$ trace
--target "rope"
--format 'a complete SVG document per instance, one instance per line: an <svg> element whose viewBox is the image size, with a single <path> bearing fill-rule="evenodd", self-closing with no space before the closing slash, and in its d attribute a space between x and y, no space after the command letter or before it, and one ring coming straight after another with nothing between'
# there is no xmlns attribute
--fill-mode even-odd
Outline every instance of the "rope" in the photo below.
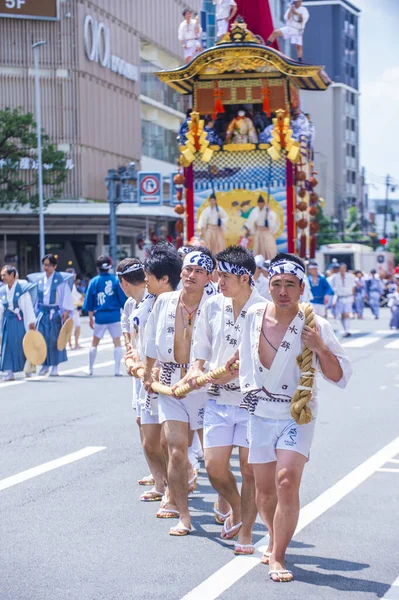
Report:
<svg viewBox="0 0 399 600"><path fill-rule="evenodd" d="M312 365L313 357L313 351L304 346L302 353L298 356L296 360L301 372L299 384L293 396L291 403L291 416L299 425L308 424L312 419L312 414L310 409L307 405L312 397L312 390L314 382L315 373L315 369ZM305 315L305 325L315 329L316 325L314 312L312 307L309 303L305 303L299 306Z"/></svg>

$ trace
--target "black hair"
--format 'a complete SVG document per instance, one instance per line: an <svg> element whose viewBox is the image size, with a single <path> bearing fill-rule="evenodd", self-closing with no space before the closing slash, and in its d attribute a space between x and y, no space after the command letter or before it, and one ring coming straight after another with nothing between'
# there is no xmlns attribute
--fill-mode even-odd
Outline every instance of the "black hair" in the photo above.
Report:
<svg viewBox="0 0 399 600"><path fill-rule="evenodd" d="M184 18L186 14L188 12L190 12L192 15L192 10L188 8L185 8L183 11L182 15L183 15Z"/></svg>
<svg viewBox="0 0 399 600"><path fill-rule="evenodd" d="M197 245L199 246L194 246L190 247L190 252L195 251L200 252L211 258L211 259L213 263L213 271L216 267L217 263L216 264L216 259L214 255L209 248L202 246Z"/></svg>
<svg viewBox="0 0 399 600"><path fill-rule="evenodd" d="M105 255L100 255L97 259L95 264L98 269L99 269L100 273L108 273L110 268L112 265L112 261L110 257Z"/></svg>
<svg viewBox="0 0 399 600"><path fill-rule="evenodd" d="M13 274L16 277L18 274L18 272L15 266L5 264L1 269L1 270L6 269L7 274L9 275Z"/></svg>
<svg viewBox="0 0 399 600"><path fill-rule="evenodd" d="M42 258L41 263L44 264L44 261L47 259L52 266L57 266L58 262L57 259L54 254L50 253L48 254L47 254Z"/></svg>
<svg viewBox="0 0 399 600"><path fill-rule="evenodd" d="M180 280L180 275L182 267L182 261L174 247L169 248L164 244L156 244L144 264L144 271L155 276L157 280L161 280L164 276L168 276L170 286L175 290Z"/></svg>
<svg viewBox="0 0 399 600"><path fill-rule="evenodd" d="M124 273L124 271L128 271L130 266L131 267L137 264L140 265L141 261L135 258L126 258L118 263L116 270L119 280L124 279L130 284L137 285L144 282L145 278L144 269L142 268L137 270Z"/></svg>
<svg viewBox="0 0 399 600"><path fill-rule="evenodd" d="M71 274L76 275L76 273L74 269L72 268L68 268L67 267L66 272Z"/></svg>
<svg viewBox="0 0 399 600"><path fill-rule="evenodd" d="M279 252L274 258L270 260L270 268L276 262L281 260L285 260L296 263L297 264L305 271L305 264L303 260L301 258L296 255L282 252Z"/></svg>
<svg viewBox="0 0 399 600"><path fill-rule="evenodd" d="M256 264L253 255L246 249L241 246L237 245L232 245L217 254L215 258L219 261L222 261L246 268L254 276L256 269Z"/></svg>

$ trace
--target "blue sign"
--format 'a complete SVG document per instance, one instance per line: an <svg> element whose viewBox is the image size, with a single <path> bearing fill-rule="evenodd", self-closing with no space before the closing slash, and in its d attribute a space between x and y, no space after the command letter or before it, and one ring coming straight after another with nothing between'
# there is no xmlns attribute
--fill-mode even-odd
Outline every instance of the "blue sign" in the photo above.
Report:
<svg viewBox="0 0 399 600"><path fill-rule="evenodd" d="M177 199L177 192L178 188L175 184L174 181L174 177L178 174L177 172L173 172L170 176L170 204L171 206L175 206L178 204Z"/></svg>
<svg viewBox="0 0 399 600"><path fill-rule="evenodd" d="M161 173L147 172L139 172L138 177L138 185L139 205L160 205L163 201L163 182Z"/></svg>

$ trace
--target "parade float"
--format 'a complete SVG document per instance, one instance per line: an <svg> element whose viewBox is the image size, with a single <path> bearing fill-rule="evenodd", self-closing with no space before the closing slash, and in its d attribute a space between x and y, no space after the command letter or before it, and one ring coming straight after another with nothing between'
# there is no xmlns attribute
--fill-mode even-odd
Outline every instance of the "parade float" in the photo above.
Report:
<svg viewBox="0 0 399 600"><path fill-rule="evenodd" d="M231 30L212 47L195 56L188 64L174 70L158 72L158 77L175 90L192 98L192 108L179 133L180 153L177 174L174 179L177 191L175 211L185 215L185 237L188 242L198 236L198 221L204 208L208 206L211 197L216 197L217 205L225 210L228 216L224 234L226 244L240 243L252 250L253 246L250 223L250 216L260 198L266 203L267 210L273 212L275 226L272 232L276 240L278 250L296 253L303 257L315 256L318 225L316 219L320 199L317 193L317 181L312 162L313 149L311 127L300 108L300 90L323 91L330 85L330 79L321 66L298 63L272 48L267 46L248 30L242 19L238 17L231 26Z"/></svg>

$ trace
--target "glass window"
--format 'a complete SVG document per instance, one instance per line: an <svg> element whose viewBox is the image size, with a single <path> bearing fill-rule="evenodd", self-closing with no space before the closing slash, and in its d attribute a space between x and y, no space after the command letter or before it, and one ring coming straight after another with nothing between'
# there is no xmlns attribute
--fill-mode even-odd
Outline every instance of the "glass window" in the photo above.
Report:
<svg viewBox="0 0 399 600"><path fill-rule="evenodd" d="M356 131L356 124L354 119L351 119L351 129L352 131Z"/></svg>
<svg viewBox="0 0 399 600"><path fill-rule="evenodd" d="M356 182L356 172L352 171L351 174L351 181L354 185Z"/></svg>
<svg viewBox="0 0 399 600"><path fill-rule="evenodd" d="M356 158L356 146L352 145L351 150L351 156L354 158Z"/></svg>
<svg viewBox="0 0 399 600"><path fill-rule="evenodd" d="M146 156L171 163L176 162L179 152L177 138L177 132L172 131L159 126L156 124L142 119L142 153Z"/></svg>
<svg viewBox="0 0 399 600"><path fill-rule="evenodd" d="M280 0L279 4L280 8L279 13L280 11L280 21L284 21L284 16L286 12L287 8L287 6L285 0Z"/></svg>
<svg viewBox="0 0 399 600"><path fill-rule="evenodd" d="M354 105L355 105L355 94L353 93L351 93L351 104Z"/></svg>
<svg viewBox="0 0 399 600"><path fill-rule="evenodd" d="M350 183L351 181L351 171L347 171L347 183Z"/></svg>
<svg viewBox="0 0 399 600"><path fill-rule="evenodd" d="M161 69L149 61L148 61L140 57L140 71L141 93L146 96L169 107L179 111L185 113L187 109L187 98L183 96L159 80L159 78L154 74Z"/></svg>

